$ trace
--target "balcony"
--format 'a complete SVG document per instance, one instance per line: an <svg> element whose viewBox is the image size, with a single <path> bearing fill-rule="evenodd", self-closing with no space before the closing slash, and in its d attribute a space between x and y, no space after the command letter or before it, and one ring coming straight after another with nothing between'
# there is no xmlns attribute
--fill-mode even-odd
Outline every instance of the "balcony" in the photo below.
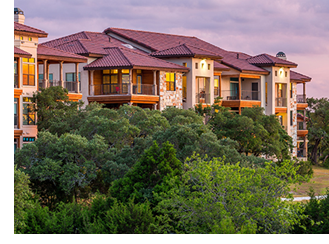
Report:
<svg viewBox="0 0 329 244"><path fill-rule="evenodd" d="M260 91L242 90L241 93L241 100L245 100L260 101ZM223 100L239 100L239 94L237 90L223 90L222 93Z"/></svg>
<svg viewBox="0 0 329 244"><path fill-rule="evenodd" d="M307 108L308 106L306 99L306 95L304 94L300 94L302 95L297 95L297 110L303 110Z"/></svg>
<svg viewBox="0 0 329 244"><path fill-rule="evenodd" d="M203 92L199 93L196 94L196 99L195 103L197 104L201 103L205 103L210 104L210 94L207 94Z"/></svg>
<svg viewBox="0 0 329 244"><path fill-rule="evenodd" d="M278 107L285 107L286 109L287 105L287 98L282 97L278 97L276 98L275 99L275 106Z"/></svg>
<svg viewBox="0 0 329 244"><path fill-rule="evenodd" d="M75 82L64 81L62 82L61 81L57 80L49 80L47 83L43 80L39 80L39 91L41 87L42 88L47 88L55 86L62 86L62 83L63 83L64 88L66 88L67 89L69 93L77 93L77 85L79 85L79 83ZM81 86L79 86L79 92L81 92Z"/></svg>
<svg viewBox="0 0 329 244"><path fill-rule="evenodd" d="M100 85L95 85L90 87L94 89L94 95L109 95L124 94L128 94L128 85L130 84L98 84Z"/></svg>
<svg viewBox="0 0 329 244"><path fill-rule="evenodd" d="M139 85L133 85L133 94L140 95L155 95L155 92L156 86L151 84L143 84ZM129 84L124 84L127 85Z"/></svg>

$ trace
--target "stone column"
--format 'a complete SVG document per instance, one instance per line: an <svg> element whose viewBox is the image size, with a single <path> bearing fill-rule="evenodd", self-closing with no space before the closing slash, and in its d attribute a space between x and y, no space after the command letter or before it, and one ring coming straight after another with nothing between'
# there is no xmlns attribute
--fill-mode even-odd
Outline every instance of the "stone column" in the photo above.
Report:
<svg viewBox="0 0 329 244"><path fill-rule="evenodd" d="M157 95L157 91L156 76L156 71L153 71L153 79L154 91L154 95Z"/></svg>

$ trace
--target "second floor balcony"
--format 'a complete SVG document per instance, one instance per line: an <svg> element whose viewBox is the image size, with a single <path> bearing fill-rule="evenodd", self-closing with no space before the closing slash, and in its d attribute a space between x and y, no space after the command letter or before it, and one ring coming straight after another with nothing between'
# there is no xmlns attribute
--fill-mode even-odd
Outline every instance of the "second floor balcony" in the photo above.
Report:
<svg viewBox="0 0 329 244"><path fill-rule="evenodd" d="M93 94L94 96L101 95L129 95L130 84L128 83L116 83L114 84L98 84L90 86L90 89L93 90ZM132 87L132 92L131 90L132 95L156 95L156 85L148 84L133 84Z"/></svg>
<svg viewBox="0 0 329 244"><path fill-rule="evenodd" d="M201 93L197 93L196 96L196 104L203 103L210 104L210 94L204 93L206 92L199 92Z"/></svg>
<svg viewBox="0 0 329 244"><path fill-rule="evenodd" d="M222 98L223 96L223 100L245 100L260 101L260 91L244 90L241 91L241 99L239 99L239 94L238 90L222 90L221 93Z"/></svg>
<svg viewBox="0 0 329 244"><path fill-rule="evenodd" d="M46 80L39 80L39 91L41 87L42 88L47 88L55 86L62 86L62 87L67 89L69 93L78 93L77 90L77 86L79 86L79 92L81 92L81 86L79 82L62 81L56 80L50 80L46 82L44 81Z"/></svg>
<svg viewBox="0 0 329 244"><path fill-rule="evenodd" d="M287 98L283 97L276 97L275 100L275 106L278 107L287 107Z"/></svg>

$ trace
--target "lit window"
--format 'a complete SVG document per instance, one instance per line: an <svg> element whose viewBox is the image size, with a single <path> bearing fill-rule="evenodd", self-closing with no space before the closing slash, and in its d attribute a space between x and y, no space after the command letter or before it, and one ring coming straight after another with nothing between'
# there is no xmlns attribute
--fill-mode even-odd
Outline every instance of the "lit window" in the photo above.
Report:
<svg viewBox="0 0 329 244"><path fill-rule="evenodd" d="M166 90L169 91L175 91L175 73L166 73Z"/></svg>
<svg viewBox="0 0 329 244"><path fill-rule="evenodd" d="M32 37L29 37L29 41L32 41Z"/></svg>
<svg viewBox="0 0 329 244"><path fill-rule="evenodd" d="M187 63L184 62L183 65L185 67L187 67Z"/></svg>
<svg viewBox="0 0 329 244"><path fill-rule="evenodd" d="M23 97L23 125L35 125L35 113L34 113L30 97Z"/></svg>
<svg viewBox="0 0 329 244"><path fill-rule="evenodd" d="M277 76L277 71L275 71L275 76Z"/></svg>
<svg viewBox="0 0 329 244"><path fill-rule="evenodd" d="M204 63L202 63L202 70L204 67Z"/></svg>
<svg viewBox="0 0 329 244"><path fill-rule="evenodd" d="M195 63L195 69L198 69L198 63Z"/></svg>
<svg viewBox="0 0 329 244"><path fill-rule="evenodd" d="M21 35L20 40L23 40L23 36L22 37Z"/></svg>
<svg viewBox="0 0 329 244"><path fill-rule="evenodd" d="M111 74L117 74L118 72L118 70L116 69L110 70L111 72Z"/></svg>
<svg viewBox="0 0 329 244"><path fill-rule="evenodd" d="M265 86L265 98L266 104L267 106L268 98L268 84L266 81Z"/></svg>
<svg viewBox="0 0 329 244"><path fill-rule="evenodd" d="M186 77L184 74L183 79L183 99L186 99L187 97L187 91L186 88L187 90L186 85Z"/></svg>
<svg viewBox="0 0 329 244"><path fill-rule="evenodd" d="M211 65L209 63L208 65L208 70L212 69L211 68Z"/></svg>
<svg viewBox="0 0 329 244"><path fill-rule="evenodd" d="M129 69L122 69L122 73L125 74L129 74Z"/></svg>
<svg viewBox="0 0 329 244"><path fill-rule="evenodd" d="M140 74L143 72L141 70L137 70L137 73Z"/></svg>
<svg viewBox="0 0 329 244"><path fill-rule="evenodd" d="M219 88L218 90L219 86L219 80L218 79L214 79L214 95L217 96L219 95Z"/></svg>
<svg viewBox="0 0 329 244"><path fill-rule="evenodd" d="M24 58L22 59L23 63L23 85L34 86L35 84L35 59L33 58Z"/></svg>

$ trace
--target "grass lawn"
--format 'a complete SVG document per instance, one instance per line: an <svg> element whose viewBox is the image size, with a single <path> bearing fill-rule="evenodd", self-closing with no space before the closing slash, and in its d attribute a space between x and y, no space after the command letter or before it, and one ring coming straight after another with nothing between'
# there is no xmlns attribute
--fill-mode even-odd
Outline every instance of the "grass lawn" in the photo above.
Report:
<svg viewBox="0 0 329 244"><path fill-rule="evenodd" d="M292 192L295 198L296 197L308 196L308 192L310 187L312 186L315 192L315 195L324 195L326 191L326 187L329 187L329 169L321 168L323 167L314 166L312 167L314 172L313 177L310 181L311 182L301 184L296 186L294 185L290 188L292 189L295 187L297 188L296 191L292 191Z"/></svg>

